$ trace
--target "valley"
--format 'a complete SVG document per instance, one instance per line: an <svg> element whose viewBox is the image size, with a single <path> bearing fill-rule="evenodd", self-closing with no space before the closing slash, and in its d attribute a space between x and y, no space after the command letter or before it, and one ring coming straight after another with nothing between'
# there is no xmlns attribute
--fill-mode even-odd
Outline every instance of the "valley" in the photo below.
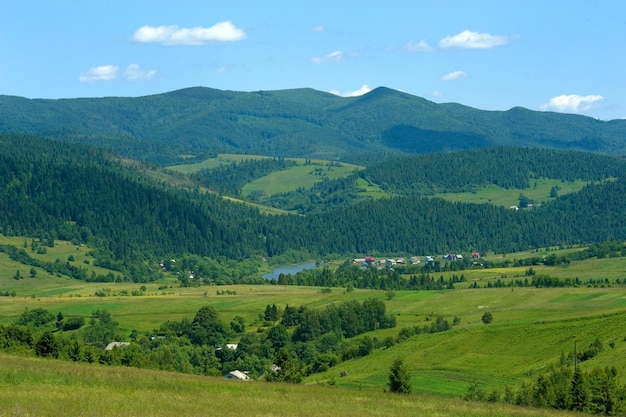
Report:
<svg viewBox="0 0 626 417"><path fill-rule="evenodd" d="M58 386L59 399L105 391L119 412L134 414L152 403L122 404L120 390L130 390L148 398L175 392L179 402L160 405L164 413L193 413L208 402L191 400L203 389L227 403L267 395L266 416L278 400L285 403L280 415L391 415L410 409L442 415L562 415L555 408L608 415L626 410L626 338L622 324L626 310L626 160L618 156L624 150L622 121L607 122L515 108L505 112L486 112L462 106L439 105L383 87L359 98L341 98L312 90L243 93L193 88L150 97L68 100L62 108L54 101L0 97L0 185L0 402L9 415L56 414L62 404L46 395L48 379ZM391 395L390 368L399 357L406 368L410 396ZM263 278L278 267L316 260L317 268ZM233 370L245 371L252 381L239 383L222 378ZM365 259L401 259L406 262L373 264ZM95 405L69 414L100 414ZM104 348L113 341L128 344L109 351ZM584 398L574 396L573 385L588 393ZM224 415L240 415L238 411L220 408ZM331 410L319 404L345 403ZM22 391L34 393L25 403Z"/></svg>

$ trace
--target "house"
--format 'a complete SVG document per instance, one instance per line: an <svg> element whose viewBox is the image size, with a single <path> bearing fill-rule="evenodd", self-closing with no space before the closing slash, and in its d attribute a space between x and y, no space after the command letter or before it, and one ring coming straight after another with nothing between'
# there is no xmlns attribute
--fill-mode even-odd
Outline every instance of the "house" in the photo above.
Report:
<svg viewBox="0 0 626 417"><path fill-rule="evenodd" d="M426 256L425 258L425 262L433 262L434 260L435 259L431 256Z"/></svg>
<svg viewBox="0 0 626 417"><path fill-rule="evenodd" d="M416 256L412 256L409 260L410 264L414 264L415 265L420 263L420 261L418 257Z"/></svg>
<svg viewBox="0 0 626 417"><path fill-rule="evenodd" d="M445 255L443 257L444 260L451 261L456 261L457 259L457 255L452 253Z"/></svg>
<svg viewBox="0 0 626 417"><path fill-rule="evenodd" d="M376 262L376 258L372 256L366 256L365 258L365 262L369 264L372 264Z"/></svg>
<svg viewBox="0 0 626 417"><path fill-rule="evenodd" d="M465 260L464 259L462 255L458 254L456 256L456 260L461 261Z"/></svg>
<svg viewBox="0 0 626 417"><path fill-rule="evenodd" d="M250 379L248 375L245 373L238 370L234 370L224 375L224 378L229 379L243 380L246 381Z"/></svg>
<svg viewBox="0 0 626 417"><path fill-rule="evenodd" d="M106 351L110 351L116 348L128 346L131 344L128 342L110 342L105 348Z"/></svg>
<svg viewBox="0 0 626 417"><path fill-rule="evenodd" d="M471 253L471 258L474 259L479 259L480 257L480 252L475 251Z"/></svg>

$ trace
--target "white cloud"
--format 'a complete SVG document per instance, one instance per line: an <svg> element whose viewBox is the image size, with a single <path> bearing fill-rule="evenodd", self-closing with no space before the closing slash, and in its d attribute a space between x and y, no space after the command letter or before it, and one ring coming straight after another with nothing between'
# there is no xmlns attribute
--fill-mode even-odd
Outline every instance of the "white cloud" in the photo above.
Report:
<svg viewBox="0 0 626 417"><path fill-rule="evenodd" d="M315 32L324 32L325 30L324 26L319 25L317 26L316 26L312 29L314 33Z"/></svg>
<svg viewBox="0 0 626 417"><path fill-rule="evenodd" d="M91 83L97 81L108 81L113 80L117 78L118 71L119 67L112 65L107 65L101 66L94 67L85 72L81 73L78 80L82 83Z"/></svg>
<svg viewBox="0 0 626 417"><path fill-rule="evenodd" d="M360 89L350 92L346 92L342 93L336 90L334 90L328 91L332 94L344 97L354 97L363 95L368 93L372 90L371 89L368 85L364 84Z"/></svg>
<svg viewBox="0 0 626 417"><path fill-rule="evenodd" d="M431 97L440 97L444 95L444 93L438 90L434 90L436 91L433 91L431 95L433 96Z"/></svg>
<svg viewBox="0 0 626 417"><path fill-rule="evenodd" d="M311 58L312 63L320 64L328 62L340 62L342 61L344 57L344 53L341 51L335 51L321 57L315 57Z"/></svg>
<svg viewBox="0 0 626 417"><path fill-rule="evenodd" d="M441 77L441 80L445 81L458 80L456 79L466 78L468 74L463 71L453 71Z"/></svg>
<svg viewBox="0 0 626 417"><path fill-rule="evenodd" d="M144 26L138 29L133 36L131 40L142 43L160 43L166 45L202 45L211 42L219 42L238 41L246 38L246 34L244 30L238 28L230 21L222 21L210 27L181 28L175 25L171 26Z"/></svg>
<svg viewBox="0 0 626 417"><path fill-rule="evenodd" d="M486 49L506 44L509 40L508 37L497 35L493 35L486 33L480 33L467 30L453 36L447 36L439 41L439 46L442 48L476 49Z"/></svg>
<svg viewBox="0 0 626 417"><path fill-rule="evenodd" d="M130 64L126 69L124 73L124 77L129 81L142 80L147 80L157 78L160 74L155 70L146 71L142 70L139 64Z"/></svg>
<svg viewBox="0 0 626 417"><path fill-rule="evenodd" d="M540 109L546 111L550 111L578 113L591 109L600 103L604 98L600 95L589 95L585 96L575 95L561 95L552 98L549 102L540 106Z"/></svg>
<svg viewBox="0 0 626 417"><path fill-rule="evenodd" d="M411 52L428 52L434 50L434 48L429 45L426 41L422 40L416 43L412 41L411 41L406 45L406 49Z"/></svg>

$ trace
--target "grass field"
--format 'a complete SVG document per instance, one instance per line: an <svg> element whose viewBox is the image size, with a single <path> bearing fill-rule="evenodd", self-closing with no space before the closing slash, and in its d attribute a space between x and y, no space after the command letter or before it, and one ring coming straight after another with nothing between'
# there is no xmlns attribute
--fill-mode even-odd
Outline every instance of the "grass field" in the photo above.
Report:
<svg viewBox="0 0 626 417"><path fill-rule="evenodd" d="M476 403L422 394L400 395L368 390L359 391L318 385L289 385L274 383L228 381L224 379L118 367L107 367L12 356L0 354L0 417L48 416L153 416L261 416L274 417L289 416L314 417L415 416L458 417L490 416L497 417L573 416L571 413L517 407L500 404Z"/></svg>
<svg viewBox="0 0 626 417"><path fill-rule="evenodd" d="M385 415L400 404L430 401L433 407L456 404L441 415L533 415L531 411L470 404L456 401L474 381L489 389L503 390L507 386L516 386L574 350L574 343L583 349L599 337L605 350L582 366L591 367L616 366L626 383L626 288L619 286L567 288L518 288L468 289L459 284L455 290L437 291L395 291L392 298L385 291L332 289L329 293L318 288L270 285L180 288L175 277L165 275L162 281L151 283L88 283L51 275L40 269L34 278L29 277L29 267L10 261L6 254L0 254L0 289L16 292L16 296L0 297L0 324L10 324L27 308L43 307L54 314L89 316L96 309L109 310L122 334L129 335L132 329L150 333L164 322L192 318L203 305L215 306L223 322L228 323L236 314L244 317L249 332L264 324L259 317L267 304L320 307L333 303L374 297L385 301L387 311L395 315L398 327L374 331L367 335L379 340L396 335L402 327L427 327L436 316L443 315L450 323L455 316L461 322L445 333L416 335L404 342L362 358L344 362L325 373L312 375L299 387L273 385L266 389L284 393L294 400L284 415L323 415L294 408L304 404L315 408L315 397L324 397L324 401L363 401L354 398L380 396L380 403L392 402L379 411L364 415ZM0 359L0 392L12 399L0 398L0 410L7 415L54 415L60 404L50 400L44 380L61 379L58 398L73 399L74 384L83 384L82 395L111 395L120 412L142 414L123 401L125 391L145 392L145 396L164 395L147 381L143 386L140 379L158 380L172 378L156 372L83 366L61 363L47 367L50 362L16 357L9 362ZM563 278L626 279L626 260L622 258L592 259L555 267L537 266L532 268L538 273ZM174 379L187 388L172 391L181 401L182 413L196 413L185 398L201 386L228 401L231 394L221 380L176 375ZM382 394L386 387L389 366L395 357L402 357L411 371L414 395L406 398ZM28 251L31 256L51 261L72 257L87 268L94 268L86 247L58 242L44 254ZM463 274L468 281L478 280L483 287L488 280L522 278L527 267L454 271L435 275ZM488 255L492 259L516 259L552 254L561 255L581 248L557 250L553 248L505 255ZM20 390L42 393L34 403L42 410L32 409L23 395L5 393ZM107 390L105 381L120 377L136 380ZM22 247L27 238L0 237L0 243ZM494 323L485 326L480 319L486 311L493 313ZM147 286L144 296L121 295L138 289L142 285ZM110 289L112 296L98 297L93 294L102 288ZM77 408L66 415L99 415L93 410L81 414ZM18 268L27 277L18 281L12 278ZM138 399L137 407L150 407L151 402ZM220 409L223 415L238 415L239 411ZM217 295L218 290L230 290L237 295ZM311 392L310 404L298 396ZM248 395L256 396L257 385L253 385ZM78 374L87 376L77 382L72 379ZM45 376L37 376L36 368L42 368ZM544 410L541 415L554 415Z"/></svg>
<svg viewBox="0 0 626 417"><path fill-rule="evenodd" d="M530 187L522 190L518 189L507 189L493 185L489 185L481 188L475 192L451 193L439 193L436 196L450 201L483 204L487 203L506 207L517 206L519 203L519 197L522 193L537 204L554 200L550 195L551 188L556 186L560 187L557 195L563 195L579 191L589 182L583 181L564 182L560 180L542 178L542 179L530 179Z"/></svg>
<svg viewBox="0 0 626 417"><path fill-rule="evenodd" d="M262 191L266 195L270 195L297 190L299 188L311 188L314 184L322 181L325 179L331 180L341 178L350 175L356 170L363 169L360 166L342 163L341 164L325 161L318 161L314 160L309 164L305 164L303 159L297 161L298 165L283 170L277 171L249 183L244 186L241 193L246 196L254 192Z"/></svg>

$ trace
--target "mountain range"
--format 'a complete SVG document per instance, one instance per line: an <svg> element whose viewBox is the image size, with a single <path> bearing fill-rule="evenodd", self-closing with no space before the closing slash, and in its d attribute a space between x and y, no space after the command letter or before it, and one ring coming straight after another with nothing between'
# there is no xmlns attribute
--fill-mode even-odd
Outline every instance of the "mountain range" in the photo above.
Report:
<svg viewBox="0 0 626 417"><path fill-rule="evenodd" d="M202 159L217 153L258 154L281 157L305 157L359 162L366 165L392 155L434 153L498 146L539 147L579 150L614 155L626 155L626 120L603 121L579 115L534 111L519 107L504 111L485 111L453 103L439 104L398 91L382 87L362 96L346 98L310 89L244 92L226 91L202 87L194 87L166 93L134 98L123 97L57 99L29 99L11 96L0 96L0 131L28 134L107 147L125 156L164 165Z"/></svg>

